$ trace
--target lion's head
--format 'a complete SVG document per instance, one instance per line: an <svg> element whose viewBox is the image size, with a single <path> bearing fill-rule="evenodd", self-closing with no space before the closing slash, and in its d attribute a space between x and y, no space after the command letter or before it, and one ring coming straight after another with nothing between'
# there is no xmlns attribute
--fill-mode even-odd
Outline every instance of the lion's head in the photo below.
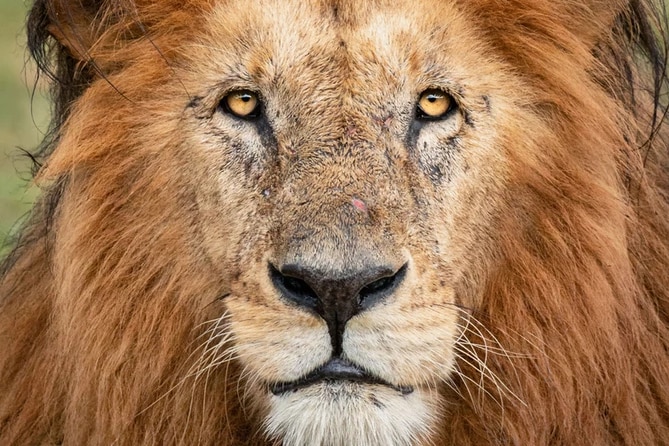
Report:
<svg viewBox="0 0 669 446"><path fill-rule="evenodd" d="M449 0L432 1L269 0L97 1L37 0L29 20L30 45L39 63L54 79L55 114L52 132L38 155L37 181L45 192L5 264L0 293L0 444L433 445L659 444L669 439L669 252L668 162L661 96L665 78L664 19L648 1Z"/></svg>

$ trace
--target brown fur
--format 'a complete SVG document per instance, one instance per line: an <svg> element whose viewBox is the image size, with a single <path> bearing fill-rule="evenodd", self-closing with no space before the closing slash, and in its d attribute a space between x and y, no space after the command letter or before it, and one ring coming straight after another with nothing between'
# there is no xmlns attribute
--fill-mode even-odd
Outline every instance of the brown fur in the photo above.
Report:
<svg viewBox="0 0 669 446"><path fill-rule="evenodd" d="M51 135L42 148L37 182L44 190L0 277L0 444L201 444L205 445L270 444L261 425L267 413L266 383L310 371L288 371L302 353L314 368L321 359L308 357L323 329L323 322L282 302L267 279L267 264L297 253L325 270L361 261L357 255L411 263L406 286L389 303L351 319L347 328L368 368L395 384L413 384L436 393L438 418L422 442L437 445L669 445L669 164L660 94L664 89L664 22L655 5L643 0L492 0L397 2L313 1L243 2L206 0L89 2L38 0L30 17L31 46L41 65L55 77L56 114ZM270 137L233 124L213 109L228 85L261 90L272 119ZM434 125L411 137L411 109L421 89L447 86L460 105L457 137ZM459 334L452 344L435 335L446 327ZM364 200L366 210L348 206L352 197Z"/></svg>

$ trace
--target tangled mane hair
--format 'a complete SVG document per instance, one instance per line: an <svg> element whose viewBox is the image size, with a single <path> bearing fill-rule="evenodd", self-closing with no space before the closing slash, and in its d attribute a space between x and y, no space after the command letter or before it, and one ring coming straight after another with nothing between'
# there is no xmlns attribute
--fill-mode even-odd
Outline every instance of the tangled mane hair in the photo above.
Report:
<svg viewBox="0 0 669 446"><path fill-rule="evenodd" d="M667 17L663 2L647 0L479 0L455 2L483 33L482 37L532 90L531 108L553 134L543 142L533 141L531 125L523 131L534 151L521 144L507 155L514 179L508 193L516 207L499 221L500 247L485 278L478 277L482 297L468 311L477 328L466 333L460 342L489 349L469 348L472 359L458 361L459 372L443 390L445 403L431 441L439 445L524 444L656 445L669 443L669 159L667 127ZM225 288L225 277L214 279L201 271L207 260L193 243L179 243L183 227L191 227L197 208L176 161L156 149L144 154L123 111L141 102L147 85L173 82L172 64L185 59L179 42L197 38L196 19L211 10L214 0L78 0L35 0L28 21L28 47L41 72L52 80L53 116L49 133L34 155L36 180L43 192L0 270L0 444L274 444L263 436L262 410L245 401L243 367L234 361L202 367L197 340L220 311L220 290ZM101 129L78 126L79 119L90 112L113 124ZM173 195L174 203L151 203L141 197ZM160 144L170 144L172 134L151 135Z"/></svg>

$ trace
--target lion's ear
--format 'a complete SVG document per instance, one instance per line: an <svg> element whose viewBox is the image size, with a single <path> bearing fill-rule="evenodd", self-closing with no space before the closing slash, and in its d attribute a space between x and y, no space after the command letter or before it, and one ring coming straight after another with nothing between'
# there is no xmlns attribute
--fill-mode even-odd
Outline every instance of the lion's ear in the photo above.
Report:
<svg viewBox="0 0 669 446"><path fill-rule="evenodd" d="M575 32L580 35L582 40L591 43L593 47L603 38L608 37L616 25L617 20L628 8L631 2L626 0L586 0L582 2L565 1L564 3L570 17L570 21Z"/></svg>
<svg viewBox="0 0 669 446"><path fill-rule="evenodd" d="M50 35L69 51L70 55L77 60L86 60L90 58L89 52L106 30L110 15L124 6L125 1L89 0L43 0L37 3L42 3L46 15L45 19L47 23L46 28Z"/></svg>
<svg viewBox="0 0 669 446"><path fill-rule="evenodd" d="M562 44L575 39L585 47L593 48L601 42L607 41L618 32L620 26L634 20L642 8L648 8L649 0L504 0L479 0L464 2L470 7L475 8L477 16L483 18L490 29L499 30L501 37L510 36L510 40L541 35L547 35L553 40ZM518 29L527 31L527 33L519 33Z"/></svg>

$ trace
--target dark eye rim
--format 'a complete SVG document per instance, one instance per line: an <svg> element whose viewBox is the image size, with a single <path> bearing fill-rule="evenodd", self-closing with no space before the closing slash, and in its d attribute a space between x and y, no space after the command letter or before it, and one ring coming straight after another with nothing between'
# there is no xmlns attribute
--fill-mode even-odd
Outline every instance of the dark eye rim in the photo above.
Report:
<svg viewBox="0 0 669 446"><path fill-rule="evenodd" d="M429 88L420 92L416 101L415 112L415 118L417 121L428 122L442 121L450 117L459 109L459 105L455 97L446 90L439 88ZM433 91L437 91L442 93L451 100L449 106L445 112L438 116L431 116L424 112L420 106L420 98L427 93Z"/></svg>
<svg viewBox="0 0 669 446"><path fill-rule="evenodd" d="M262 97L258 92L248 89L241 88L228 91L220 100L218 103L217 110L225 113L235 118L248 121L253 121L258 119L262 116L263 106L264 103ZM229 107L227 99L228 99L230 95L238 93L249 93L253 95L257 98L257 103L252 112L246 115L241 115L235 112Z"/></svg>

